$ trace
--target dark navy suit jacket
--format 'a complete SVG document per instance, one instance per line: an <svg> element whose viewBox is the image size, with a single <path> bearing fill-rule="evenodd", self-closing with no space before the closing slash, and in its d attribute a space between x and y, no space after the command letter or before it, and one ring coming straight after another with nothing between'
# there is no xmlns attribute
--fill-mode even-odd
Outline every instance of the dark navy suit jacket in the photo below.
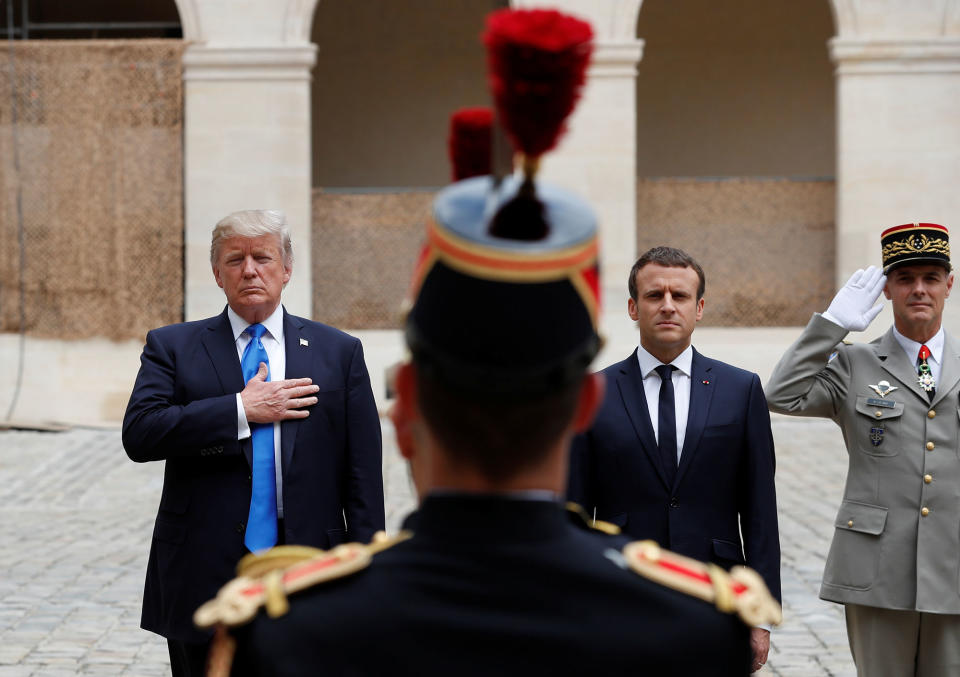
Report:
<svg viewBox="0 0 960 677"><path fill-rule="evenodd" d="M246 552L243 542L251 492L251 439L237 441L237 395L244 387L241 366L226 310L216 317L159 328L148 333L137 378L123 422L123 445L130 459L139 462L165 460L164 485L153 534L144 594L142 627L169 638L201 642L207 635L193 628L192 613L234 575L236 563ZM310 377L320 389L308 418L281 422L281 447L285 543L327 548L349 541L369 541L374 532L384 528L384 516L379 419L359 340L328 326L291 315L284 310L285 378Z"/></svg>
<svg viewBox="0 0 960 677"><path fill-rule="evenodd" d="M570 499L584 506L591 516L596 509L596 518L617 524L631 537L653 540L678 553L727 567L745 563L759 572L776 600L780 600L780 553L774 477L775 456L767 404L757 375L706 357L694 350L688 420L683 447L673 486L667 484L649 414L636 352L626 359L605 369L606 397L592 429L575 438L571 452Z"/></svg>

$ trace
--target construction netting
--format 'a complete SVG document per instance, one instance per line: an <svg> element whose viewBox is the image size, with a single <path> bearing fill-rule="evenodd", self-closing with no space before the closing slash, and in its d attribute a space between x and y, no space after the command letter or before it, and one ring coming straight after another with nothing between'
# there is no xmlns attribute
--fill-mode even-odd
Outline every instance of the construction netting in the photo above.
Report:
<svg viewBox="0 0 960 677"><path fill-rule="evenodd" d="M33 336L74 339L99 336L117 340L141 337L151 328L183 319L182 55L184 42L175 40L71 41L11 41L0 48L0 293L0 332L19 332L22 317L26 332Z"/></svg>
<svg viewBox="0 0 960 677"><path fill-rule="evenodd" d="M637 198L637 235L638 255L657 245L680 247L701 263L707 277L703 325L741 327L805 325L813 312L825 310L835 291L835 184L832 180L742 179L707 180L666 178L639 180Z"/></svg>
<svg viewBox="0 0 960 677"><path fill-rule="evenodd" d="M313 192L313 231L312 254L314 300L313 318L338 327L357 329L398 328L401 324L401 306L409 285L418 253L424 241L425 225L434 195L432 191L349 193L328 192L318 189Z"/></svg>
<svg viewBox="0 0 960 677"><path fill-rule="evenodd" d="M637 255L654 246L665 245L683 248L702 264L707 280L704 325L737 327L805 325L812 313L826 308L835 290L835 184L831 180L707 179L640 179L637 197ZM314 318L336 326L357 329L400 327L400 309L423 236L434 192L327 192L317 189L313 196L313 250ZM624 298L628 280L622 280Z"/></svg>

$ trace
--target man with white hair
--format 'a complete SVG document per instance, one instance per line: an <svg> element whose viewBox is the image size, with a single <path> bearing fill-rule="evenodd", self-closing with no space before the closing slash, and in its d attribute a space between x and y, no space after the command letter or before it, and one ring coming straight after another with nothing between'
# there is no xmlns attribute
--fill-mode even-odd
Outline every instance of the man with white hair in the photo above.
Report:
<svg viewBox="0 0 960 677"><path fill-rule="evenodd" d="M238 211L219 221L212 234L211 259L214 277L227 297L227 308L216 317L164 327L148 332L139 371L123 422L123 445L130 459L139 462L165 460L164 487L154 529L146 579L141 627L167 637L173 675L203 674L210 637L193 626L192 612L234 574L234 567L242 556L280 544L300 544L326 549L348 541L366 542L384 526L380 426L360 341L331 327L289 314L281 304L281 294L292 273L292 248L285 216L277 210Z"/></svg>

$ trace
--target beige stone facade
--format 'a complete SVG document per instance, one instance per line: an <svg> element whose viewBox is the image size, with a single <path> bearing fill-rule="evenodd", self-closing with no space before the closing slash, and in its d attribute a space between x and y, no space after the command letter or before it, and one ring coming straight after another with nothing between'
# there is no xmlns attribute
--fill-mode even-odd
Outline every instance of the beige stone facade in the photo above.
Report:
<svg viewBox="0 0 960 677"><path fill-rule="evenodd" d="M558 0L552 4L593 21L597 47L586 90L563 144L543 164L544 177L578 191L596 206L602 228L606 335L612 360L636 339L625 313L624 278L639 249L655 241L702 249L712 290L744 288L737 308L778 282L778 300L761 318L732 324L800 323L853 269L879 261L878 231L890 225L926 219L960 229L960 115L960 0L749 0L720 16L711 0ZM451 107L483 104L482 53L461 41L478 35L477 19L494 3L483 0L410 2L404 13L395 1L296 0L175 0L187 48L183 57L183 123L184 315L190 320L220 311L224 298L211 279L207 248L212 225L226 213L240 208L267 207L285 209L294 229L297 263L284 297L289 310L325 320L331 267L315 263L360 237L349 229L363 213L350 211L330 221L338 206L371 202L350 195L377 192L400 195L401 217L390 219L390 200L370 223L392 229L397 241L352 267L370 269L352 285L368 298L386 285L375 276L411 248L406 239L423 198L446 181L443 120ZM15 418L117 421L134 374L140 338L106 348L95 340L47 345L27 336L25 379ZM704 350L763 372L796 331L719 328L697 334ZM401 351L398 334L387 331L366 350L372 374ZM762 271L763 237L792 255L791 266ZM0 337L0 356L5 366L20 361L19 341L9 333ZM60 394L52 408L35 380L39 359ZM0 369L0 415L6 410L17 369ZM76 365L94 362L115 376L95 386ZM727 266L722 246L741 252L756 247L740 266ZM734 316L719 297L710 306L722 319ZM759 280L734 277L750 266L767 276ZM402 285L390 276L387 308ZM948 329L958 334L959 315L948 310ZM352 324L352 316L338 311L337 323ZM890 321L882 314L868 336Z"/></svg>

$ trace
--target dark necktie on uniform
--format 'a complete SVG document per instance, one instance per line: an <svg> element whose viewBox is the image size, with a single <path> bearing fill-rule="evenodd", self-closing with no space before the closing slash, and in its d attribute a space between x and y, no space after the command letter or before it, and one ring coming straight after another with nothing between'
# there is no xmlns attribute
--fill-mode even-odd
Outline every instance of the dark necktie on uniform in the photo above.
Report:
<svg viewBox="0 0 960 677"><path fill-rule="evenodd" d="M277 541L276 481L274 451L274 435L273 424L250 423L253 453L252 472L252 493L244 541L245 546L252 552L272 547ZM241 364L245 384L257 373L260 362L267 364L269 381L269 360L261 340L266 328L260 324L252 324L245 331L252 336L244 351Z"/></svg>
<svg viewBox="0 0 960 677"><path fill-rule="evenodd" d="M930 366L927 361L932 354L929 348L925 344L920 347L918 354L917 363L918 381L920 385L928 394L928 396L931 401L935 395L935 383Z"/></svg>
<svg viewBox="0 0 960 677"><path fill-rule="evenodd" d="M676 421L674 387L672 381L672 373L677 368L672 365L660 365L655 368L661 379L659 395L658 442L659 455L664 468L666 479L669 486L673 486L677 468L677 454Z"/></svg>

